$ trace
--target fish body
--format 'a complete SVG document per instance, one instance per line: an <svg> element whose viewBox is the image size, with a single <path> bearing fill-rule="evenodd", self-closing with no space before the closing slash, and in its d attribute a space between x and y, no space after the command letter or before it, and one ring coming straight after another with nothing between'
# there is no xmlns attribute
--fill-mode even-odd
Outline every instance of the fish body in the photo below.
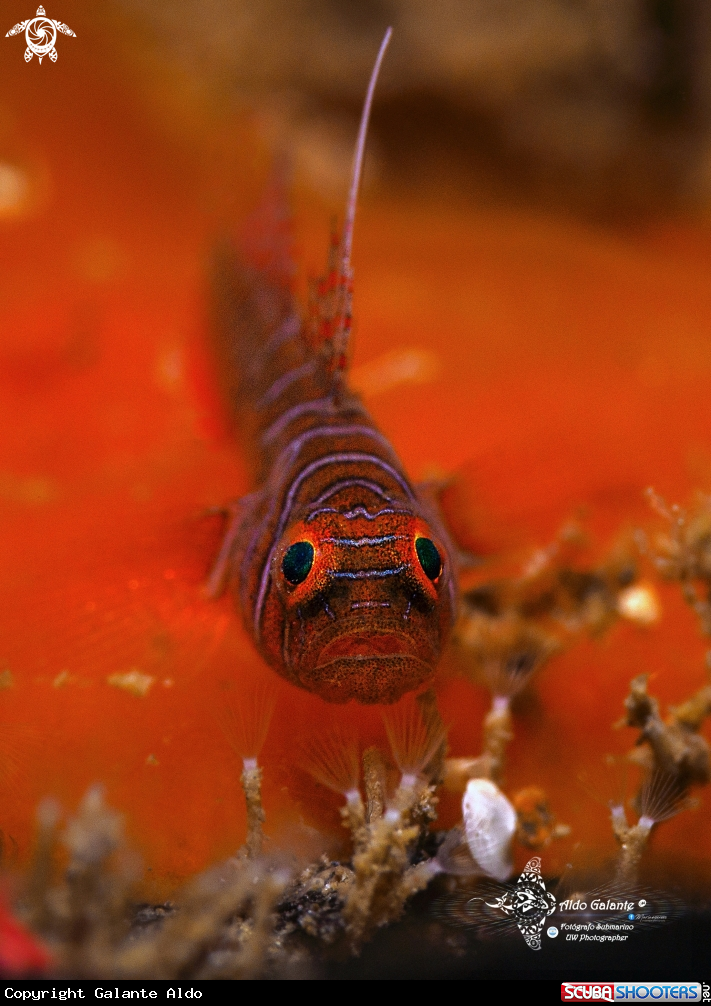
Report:
<svg viewBox="0 0 711 1006"><path fill-rule="evenodd" d="M331 366L331 357L313 346L288 289L233 256L222 259L217 284L219 295L216 328L221 373L233 376L225 390L237 410L252 462L255 491L239 502L223 545L222 560L245 624L266 661L284 677L332 702L390 703L431 679L453 620L456 602L453 551L434 504L409 481L389 441L378 429L361 402Z"/></svg>
<svg viewBox="0 0 711 1006"><path fill-rule="evenodd" d="M232 584L244 622L267 663L288 680L333 702L390 703L431 679L454 618L456 599L453 552L435 505L409 481L392 447L346 382L352 277L350 263L353 223L368 117L377 73L391 33L387 32L376 61L361 121L343 238L332 243L327 274L317 287L310 317L303 319L288 286L289 266L276 232L260 266L233 251L220 256L216 270L214 332L224 392L240 423L253 465L254 491L236 505L209 586L214 595L225 580Z"/></svg>

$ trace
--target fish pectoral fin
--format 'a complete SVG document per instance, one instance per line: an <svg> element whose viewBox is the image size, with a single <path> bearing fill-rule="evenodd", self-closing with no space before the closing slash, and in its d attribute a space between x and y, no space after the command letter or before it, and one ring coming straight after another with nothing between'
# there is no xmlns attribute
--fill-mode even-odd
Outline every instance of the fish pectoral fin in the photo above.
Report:
<svg viewBox="0 0 711 1006"><path fill-rule="evenodd" d="M441 502L441 496L449 487L453 482L455 478L449 478L445 477L427 479L420 482L416 483L414 487L419 499L430 509L435 510L440 521L444 519L443 516Z"/></svg>
<svg viewBox="0 0 711 1006"><path fill-rule="evenodd" d="M222 515L225 519L223 538L217 555L210 569L207 579L202 587L201 592L206 599L216 600L223 594L227 587L230 577L230 563L240 532L246 521L250 519L260 499L260 493L251 493L239 499L231 501L219 507L211 508L204 512L204 516Z"/></svg>
<svg viewBox="0 0 711 1006"><path fill-rule="evenodd" d="M454 543L453 549L455 561L459 570L463 571L480 567L482 563L482 559L470 552L460 548Z"/></svg>

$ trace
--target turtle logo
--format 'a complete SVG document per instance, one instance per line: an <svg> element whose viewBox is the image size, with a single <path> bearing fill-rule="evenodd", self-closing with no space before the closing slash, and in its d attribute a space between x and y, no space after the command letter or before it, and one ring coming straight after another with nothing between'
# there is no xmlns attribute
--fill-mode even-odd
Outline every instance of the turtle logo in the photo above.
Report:
<svg viewBox="0 0 711 1006"><path fill-rule="evenodd" d="M66 25L56 20L48 18L43 7L38 6L35 17L14 25L12 29L6 33L6 37L17 35L24 31L27 44L23 59L28 63L36 54L40 63L47 54L54 63L57 59L57 52L55 46L58 32L75 37L75 33Z"/></svg>

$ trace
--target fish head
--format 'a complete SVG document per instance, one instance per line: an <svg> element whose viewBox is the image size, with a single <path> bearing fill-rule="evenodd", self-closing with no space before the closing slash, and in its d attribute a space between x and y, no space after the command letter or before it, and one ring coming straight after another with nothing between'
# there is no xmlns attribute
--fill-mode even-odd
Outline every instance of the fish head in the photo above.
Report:
<svg viewBox="0 0 711 1006"><path fill-rule="evenodd" d="M389 512L374 517L364 510L363 515L322 513L313 518L295 522L285 534L274 554L271 574L281 605L282 635L278 669L297 684L332 702L390 703L427 682L434 673L453 620L453 571L448 544L422 517L408 513Z"/></svg>

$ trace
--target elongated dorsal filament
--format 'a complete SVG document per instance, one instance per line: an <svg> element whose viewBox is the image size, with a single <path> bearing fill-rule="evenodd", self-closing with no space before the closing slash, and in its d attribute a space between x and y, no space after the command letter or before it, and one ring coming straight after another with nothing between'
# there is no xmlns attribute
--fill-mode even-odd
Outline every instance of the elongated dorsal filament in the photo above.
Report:
<svg viewBox="0 0 711 1006"><path fill-rule="evenodd" d="M368 126L373 98L382 62L392 35L392 28L389 27L384 36L372 71L361 117L354 155L350 189L347 204L341 248L341 267L343 277L350 276L350 263L352 247L354 223L358 194L361 180Z"/></svg>

